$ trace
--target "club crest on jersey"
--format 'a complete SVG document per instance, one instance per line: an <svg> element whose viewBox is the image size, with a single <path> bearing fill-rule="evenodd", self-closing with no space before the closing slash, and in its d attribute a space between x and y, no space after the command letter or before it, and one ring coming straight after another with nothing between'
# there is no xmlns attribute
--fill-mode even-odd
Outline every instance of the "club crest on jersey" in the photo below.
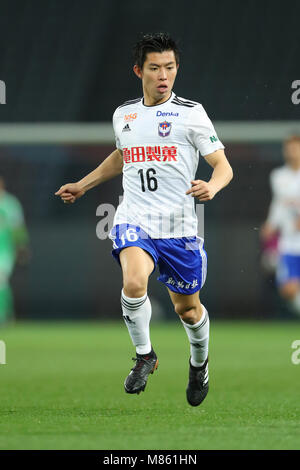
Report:
<svg viewBox="0 0 300 470"><path fill-rule="evenodd" d="M168 136L170 134L171 130L171 123L166 121L163 122L158 124L158 130L159 136L164 137Z"/></svg>

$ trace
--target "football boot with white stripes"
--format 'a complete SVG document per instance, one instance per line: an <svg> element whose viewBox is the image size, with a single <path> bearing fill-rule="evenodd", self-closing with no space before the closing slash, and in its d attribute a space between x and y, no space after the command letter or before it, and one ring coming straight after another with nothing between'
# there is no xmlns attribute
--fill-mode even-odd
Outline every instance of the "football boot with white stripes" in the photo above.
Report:
<svg viewBox="0 0 300 470"><path fill-rule="evenodd" d="M137 363L131 370L124 383L124 387L126 392L132 394L138 394L142 391L144 391L146 386L149 374L153 374L154 370L156 370L158 366L158 360L156 355L153 349L149 354L145 355L141 355L137 354L135 358L131 358Z"/></svg>
<svg viewBox="0 0 300 470"><path fill-rule="evenodd" d="M200 405L205 398L208 392L209 386L208 363L208 357L202 367L193 367L190 361L189 376L189 381L188 386L186 390L186 395L188 403L192 406L196 406Z"/></svg>

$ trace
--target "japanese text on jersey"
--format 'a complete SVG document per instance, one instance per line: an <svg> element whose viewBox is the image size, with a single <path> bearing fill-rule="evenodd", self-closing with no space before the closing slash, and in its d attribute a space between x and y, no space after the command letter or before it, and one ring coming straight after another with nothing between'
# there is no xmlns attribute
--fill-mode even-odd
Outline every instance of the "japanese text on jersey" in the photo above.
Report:
<svg viewBox="0 0 300 470"><path fill-rule="evenodd" d="M129 163L152 162L177 162L177 146L157 146L147 146L127 147L123 148L123 155L124 163L128 164Z"/></svg>

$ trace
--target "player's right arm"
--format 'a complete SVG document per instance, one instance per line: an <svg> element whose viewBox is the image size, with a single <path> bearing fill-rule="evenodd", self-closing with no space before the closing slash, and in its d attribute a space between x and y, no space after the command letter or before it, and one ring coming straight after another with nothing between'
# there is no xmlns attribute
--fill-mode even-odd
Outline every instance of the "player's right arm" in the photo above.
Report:
<svg viewBox="0 0 300 470"><path fill-rule="evenodd" d="M90 189L108 180L109 180L122 173L123 163L123 157L121 149L115 149L98 167L83 178L77 182L63 185L54 195L60 196L64 203L73 203L82 196Z"/></svg>

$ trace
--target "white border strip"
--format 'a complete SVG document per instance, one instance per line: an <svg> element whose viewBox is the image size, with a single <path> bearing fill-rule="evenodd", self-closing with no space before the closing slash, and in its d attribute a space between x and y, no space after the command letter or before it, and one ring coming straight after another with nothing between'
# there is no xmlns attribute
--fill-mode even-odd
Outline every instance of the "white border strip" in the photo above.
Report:
<svg viewBox="0 0 300 470"><path fill-rule="evenodd" d="M52 124L46 123L44 124L0 124L0 144L103 144L114 145L114 135L111 123L56 123ZM217 133L221 141L233 143L244 142L252 143L259 142L281 142L288 136L294 134L300 135L300 120L298 121L231 121L227 122L223 121L218 121L214 122Z"/></svg>

